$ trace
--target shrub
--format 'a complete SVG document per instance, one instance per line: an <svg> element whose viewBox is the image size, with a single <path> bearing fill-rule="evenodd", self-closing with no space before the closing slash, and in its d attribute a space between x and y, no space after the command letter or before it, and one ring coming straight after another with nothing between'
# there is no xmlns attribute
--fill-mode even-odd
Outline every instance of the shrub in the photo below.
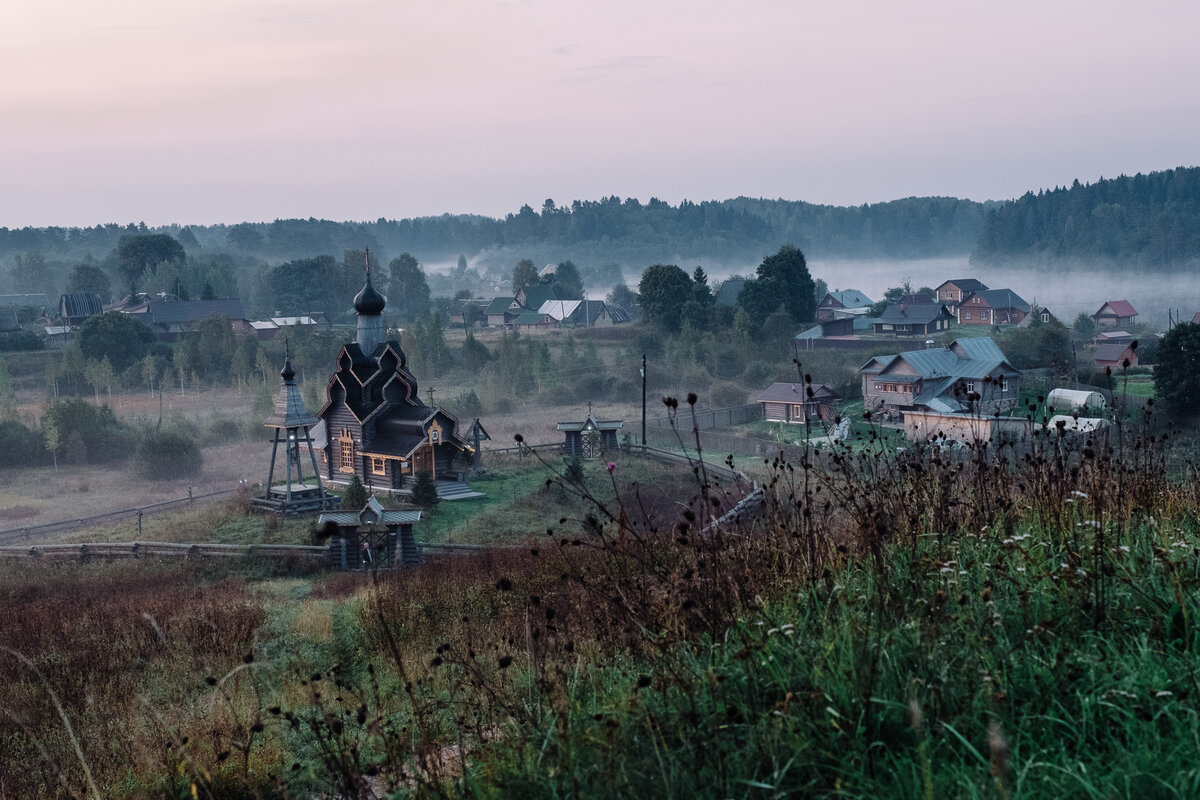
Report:
<svg viewBox="0 0 1200 800"><path fill-rule="evenodd" d="M463 420L480 416L482 412L482 405L479 398L473 390L464 390L447 403L448 407L454 410L460 420Z"/></svg>
<svg viewBox="0 0 1200 800"><path fill-rule="evenodd" d="M133 435L117 419L111 408L106 405L96 406L84 400L72 399L53 404L46 412L43 418L43 428L52 425L58 432L60 441L64 446L72 443L72 435L77 433L82 442L87 463L96 464L106 463L126 457L133 448Z"/></svg>
<svg viewBox="0 0 1200 800"><path fill-rule="evenodd" d="M15 420L6 420L0 423L0 467L28 466L47 462L47 456L41 435Z"/></svg>
<svg viewBox="0 0 1200 800"><path fill-rule="evenodd" d="M203 459L200 449L194 441L186 435L178 431L168 430L152 432L146 435L138 445L135 455L135 465L139 474L148 479L163 480L188 477L199 473L203 465Z"/></svg>
<svg viewBox="0 0 1200 800"><path fill-rule="evenodd" d="M729 381L717 381L712 386L709 393L712 406L720 408L745 405L748 400L748 394L745 388L737 383Z"/></svg>
<svg viewBox="0 0 1200 800"><path fill-rule="evenodd" d="M0 334L0 351L14 351L41 350L45 348L45 342L43 338L30 331L20 331L9 333Z"/></svg>

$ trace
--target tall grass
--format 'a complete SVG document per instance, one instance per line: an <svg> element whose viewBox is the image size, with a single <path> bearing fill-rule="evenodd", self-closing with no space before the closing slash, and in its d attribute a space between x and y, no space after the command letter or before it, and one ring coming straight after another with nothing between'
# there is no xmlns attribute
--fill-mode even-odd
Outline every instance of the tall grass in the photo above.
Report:
<svg viewBox="0 0 1200 800"><path fill-rule="evenodd" d="M1195 483L1171 479L1161 437L1142 426L1104 439L1074 439L1044 427L1031 445L893 448L869 432L855 446L769 459L762 507L734 521L720 517L741 492L713 481L704 453L693 461L688 491L623 482L621 461L585 473L557 469L530 501L563 515L523 548L432 560L412 571L286 584L257 597L255 652L237 635L180 683L126 685L133 694L169 699L160 735L172 749L144 753L133 786L161 794L275 796L768 797L1191 797L1200 792L1197 637L1200 579L1200 500ZM43 703L29 730L50 739L62 726L31 682L24 701ZM67 682L60 695L84 742L91 739L87 706ZM102 792L121 794L106 758L84 747ZM55 742L57 762L74 794L84 793L65 744ZM57 648L31 639L27 647L48 676ZM672 404L686 435L689 405ZM180 641L169 615L165 641Z"/></svg>

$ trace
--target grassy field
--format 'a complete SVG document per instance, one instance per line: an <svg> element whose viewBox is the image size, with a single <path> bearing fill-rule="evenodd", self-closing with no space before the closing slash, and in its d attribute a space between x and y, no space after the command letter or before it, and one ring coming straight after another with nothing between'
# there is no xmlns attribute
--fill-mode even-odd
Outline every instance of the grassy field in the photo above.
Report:
<svg viewBox="0 0 1200 800"><path fill-rule="evenodd" d="M891 451L853 452L842 468L779 463L768 486L775 501L755 523L698 536L711 505L695 479L626 460L587 466L580 483L544 482L551 468L526 460L492 465L486 502L439 507L429 522L467 540L523 543L524 547L430 560L420 568L388 575L277 574L249 563L0 565L0 740L0 795L16 797L316 797L321 796L518 797L1191 797L1200 789L1194 754L1200 735L1200 568L1200 495L1195 484L1167 481L1155 450L1130 447L1131 463L1115 464L1081 450L1015 464L935 458L919 462ZM269 535L198 510L196 523L238 540Z"/></svg>

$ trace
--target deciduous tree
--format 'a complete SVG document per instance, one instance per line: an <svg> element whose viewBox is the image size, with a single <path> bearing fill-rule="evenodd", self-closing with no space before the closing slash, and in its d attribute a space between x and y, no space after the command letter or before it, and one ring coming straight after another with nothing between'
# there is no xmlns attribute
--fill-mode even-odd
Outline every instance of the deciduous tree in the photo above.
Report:
<svg viewBox="0 0 1200 800"><path fill-rule="evenodd" d="M677 331L680 326L682 307L693 295L693 281L682 269L674 265L656 264L646 269L639 283L638 302L643 319L667 331Z"/></svg>

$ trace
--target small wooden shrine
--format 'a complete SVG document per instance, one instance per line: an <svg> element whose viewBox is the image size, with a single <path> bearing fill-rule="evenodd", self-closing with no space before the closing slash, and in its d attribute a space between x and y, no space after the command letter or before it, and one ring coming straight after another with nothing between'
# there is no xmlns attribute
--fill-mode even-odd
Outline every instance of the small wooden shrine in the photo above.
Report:
<svg viewBox="0 0 1200 800"><path fill-rule="evenodd" d="M414 524L420 520L422 511L413 509L387 510L372 496L360 511L323 512L317 520L320 528L337 526L332 534L329 549L331 566L336 569L355 570L388 569L419 564L420 558L413 530Z"/></svg>
<svg viewBox="0 0 1200 800"><path fill-rule="evenodd" d="M578 422L561 422L557 424L557 430L564 432L563 455L572 458L599 458L604 452L615 452L619 447L617 435L623 424L622 420L599 420L593 415L589 403L589 412L585 420Z"/></svg>
<svg viewBox="0 0 1200 800"><path fill-rule="evenodd" d="M315 513L336 508L341 500L326 491L322 483L310 431L318 422L317 418L307 410L295 381L295 373L285 349L285 364L280 373L283 383L276 397L274 411L263 424L274 430L273 445L265 496L253 498L252 504L254 508L292 515ZM281 444L284 450L285 482L275 486L276 467ZM301 452L302 446L307 452L307 459L311 465L310 477L306 479L304 472L304 457Z"/></svg>

